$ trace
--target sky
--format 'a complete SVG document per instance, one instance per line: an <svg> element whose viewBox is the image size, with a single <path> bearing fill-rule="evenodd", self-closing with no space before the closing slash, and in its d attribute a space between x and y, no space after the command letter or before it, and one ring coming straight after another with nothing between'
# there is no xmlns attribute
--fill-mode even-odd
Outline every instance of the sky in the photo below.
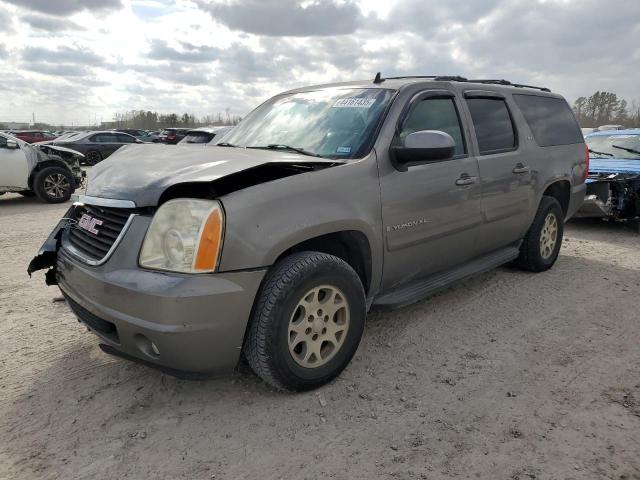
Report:
<svg viewBox="0 0 640 480"><path fill-rule="evenodd" d="M571 100L601 90L612 91L629 100L640 98L640 0L438 0L0 0L0 122L37 120L54 124L83 125L112 120L115 113L136 109L204 115L226 112L242 116L272 95L291 88L328 82L372 79L379 70L383 76L412 75L459 75L471 78L495 78L548 87Z"/></svg>

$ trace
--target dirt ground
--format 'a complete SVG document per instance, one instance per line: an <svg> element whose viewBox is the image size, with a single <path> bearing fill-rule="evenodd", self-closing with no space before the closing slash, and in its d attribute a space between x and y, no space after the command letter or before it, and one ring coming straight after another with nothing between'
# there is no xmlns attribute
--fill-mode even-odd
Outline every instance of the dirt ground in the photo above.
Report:
<svg viewBox="0 0 640 480"><path fill-rule="evenodd" d="M315 392L294 395L273 392L248 371L226 378L200 382L176 379L154 370L102 353L95 337L78 324L63 302L53 302L59 291L44 285L42 271L28 279L26 265L67 206L46 205L14 195L3 195L0 202L0 478L5 479L153 479L369 479L374 478L421 479L466 478L497 479L640 479L640 236L622 226L591 222L573 222L566 227L566 240L556 267L544 274L528 274L506 267L464 282L438 296L393 312L373 311L364 338L352 364L335 382Z"/></svg>

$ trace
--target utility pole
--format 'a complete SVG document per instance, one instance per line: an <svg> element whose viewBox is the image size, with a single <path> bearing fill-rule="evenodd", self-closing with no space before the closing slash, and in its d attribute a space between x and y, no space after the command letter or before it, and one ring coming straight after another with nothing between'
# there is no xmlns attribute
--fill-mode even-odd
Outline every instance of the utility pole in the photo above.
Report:
<svg viewBox="0 0 640 480"><path fill-rule="evenodd" d="M32 112L32 123L34 126L36 122L35 119L35 114L36 113Z"/></svg>

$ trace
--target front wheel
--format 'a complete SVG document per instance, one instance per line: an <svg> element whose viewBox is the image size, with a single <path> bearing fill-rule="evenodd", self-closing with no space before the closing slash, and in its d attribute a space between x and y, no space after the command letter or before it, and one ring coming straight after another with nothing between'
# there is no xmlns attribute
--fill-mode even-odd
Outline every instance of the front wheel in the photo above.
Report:
<svg viewBox="0 0 640 480"><path fill-rule="evenodd" d="M334 256L317 252L304 252L294 254L278 262L267 275L257 296L244 349L245 356L253 371L269 384L278 389L297 391L309 390L321 386L336 377L348 364L356 351L363 333L366 310L364 289L356 272L344 261Z"/></svg>
<svg viewBox="0 0 640 480"><path fill-rule="evenodd" d="M534 272L540 272L545 271L552 267L556 261L561 247L563 237L564 215L559 203L554 197L543 196L532 224L526 235L520 248L520 254L516 262L521 268Z"/></svg>
<svg viewBox="0 0 640 480"><path fill-rule="evenodd" d="M33 184L33 188L38 198L43 201L49 203L60 203L68 201L75 189L75 182L70 171L64 168L55 166L45 168L36 174Z"/></svg>

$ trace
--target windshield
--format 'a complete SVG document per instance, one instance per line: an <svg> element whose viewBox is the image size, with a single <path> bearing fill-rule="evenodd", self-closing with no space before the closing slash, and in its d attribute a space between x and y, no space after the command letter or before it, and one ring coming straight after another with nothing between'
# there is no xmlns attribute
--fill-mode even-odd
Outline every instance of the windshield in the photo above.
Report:
<svg viewBox="0 0 640 480"><path fill-rule="evenodd" d="M586 143L591 151L590 158L619 158L640 159L640 134L623 134L617 135L613 134L611 135L603 135L591 136L586 139Z"/></svg>
<svg viewBox="0 0 640 480"><path fill-rule="evenodd" d="M363 150L367 147L378 123L393 94L392 90L372 89L334 89L329 89L276 96L253 111L243 121L224 137L222 145L255 148L273 148L299 150L309 154L335 158L357 158L367 153Z"/></svg>

